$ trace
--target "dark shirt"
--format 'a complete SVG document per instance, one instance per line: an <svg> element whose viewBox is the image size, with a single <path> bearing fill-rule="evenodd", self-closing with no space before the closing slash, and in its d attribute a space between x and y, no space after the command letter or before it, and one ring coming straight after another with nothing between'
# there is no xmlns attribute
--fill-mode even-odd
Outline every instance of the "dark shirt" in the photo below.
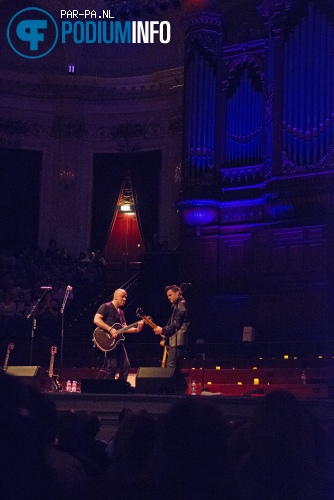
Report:
<svg viewBox="0 0 334 500"><path fill-rule="evenodd" d="M126 324L124 313L121 309L117 310L112 302L108 302L101 305L96 313L102 315L103 321L110 326L112 326L116 323L120 323L122 326Z"/></svg>

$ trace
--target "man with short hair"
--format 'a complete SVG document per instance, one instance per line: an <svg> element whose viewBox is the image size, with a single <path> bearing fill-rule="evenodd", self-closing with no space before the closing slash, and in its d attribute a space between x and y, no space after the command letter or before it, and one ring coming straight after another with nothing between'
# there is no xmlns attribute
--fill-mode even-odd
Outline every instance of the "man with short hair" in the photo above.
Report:
<svg viewBox="0 0 334 500"><path fill-rule="evenodd" d="M127 297L127 292L123 289L118 289L114 292L112 301L102 304L99 308L94 317L94 321L95 325L107 331L113 338L117 338L117 330L111 327L116 323L120 323L123 328L126 324L124 313L121 308L125 305ZM124 342L118 342L116 346L110 351L106 352L106 358L107 362L105 378L108 379L114 379L117 371L119 371L119 379L127 380L130 364L124 344ZM139 332L143 329L144 321L139 321L136 327L132 327L125 331L125 333L134 333Z"/></svg>
<svg viewBox="0 0 334 500"><path fill-rule="evenodd" d="M188 304L181 294L181 289L176 285L165 286L165 290L168 299L172 305L172 313L165 327L158 326L153 330L156 334L165 336L169 345L167 363L167 367L181 369L180 363L184 350L188 343L189 330L190 326L190 312Z"/></svg>

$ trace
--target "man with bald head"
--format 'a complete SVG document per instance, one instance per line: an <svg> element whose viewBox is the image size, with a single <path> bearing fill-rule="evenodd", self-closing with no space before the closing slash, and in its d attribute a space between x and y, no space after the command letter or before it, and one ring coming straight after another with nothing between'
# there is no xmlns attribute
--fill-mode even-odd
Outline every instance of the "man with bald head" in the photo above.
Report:
<svg viewBox="0 0 334 500"><path fill-rule="evenodd" d="M125 305L127 297L127 292L122 289L117 289L114 293L112 301L102 304L99 308L94 317L94 321L95 325L109 332L113 338L117 337L117 330L111 327L116 323L118 323L125 327L126 323L123 310L121 308ZM110 351L106 352L106 358L107 362L105 379L114 379L117 372L119 372L119 379L123 379L126 381L128 376L130 365L126 350L123 342L118 342L115 348ZM134 333L139 332L143 329L144 322L139 320L137 327L131 327L123 333Z"/></svg>

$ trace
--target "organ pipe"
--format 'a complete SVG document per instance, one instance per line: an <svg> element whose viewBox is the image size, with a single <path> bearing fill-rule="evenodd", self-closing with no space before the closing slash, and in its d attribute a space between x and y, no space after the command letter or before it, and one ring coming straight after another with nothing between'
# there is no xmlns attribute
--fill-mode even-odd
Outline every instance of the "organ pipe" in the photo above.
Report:
<svg viewBox="0 0 334 500"><path fill-rule="evenodd" d="M333 24L326 20L325 14L310 2L307 12L287 38L284 47L284 73L282 147L289 157L296 165L315 164L321 160L327 153L329 146L333 143L334 133L333 115L334 111L334 66L333 62L334 28Z"/></svg>

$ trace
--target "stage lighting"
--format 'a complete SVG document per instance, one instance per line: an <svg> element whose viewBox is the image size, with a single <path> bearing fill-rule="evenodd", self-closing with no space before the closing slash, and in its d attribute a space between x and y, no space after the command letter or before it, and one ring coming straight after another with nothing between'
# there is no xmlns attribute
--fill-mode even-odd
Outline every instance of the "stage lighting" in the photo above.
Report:
<svg viewBox="0 0 334 500"><path fill-rule="evenodd" d="M130 214L136 213L133 205L129 204L124 204L119 206L119 212Z"/></svg>

